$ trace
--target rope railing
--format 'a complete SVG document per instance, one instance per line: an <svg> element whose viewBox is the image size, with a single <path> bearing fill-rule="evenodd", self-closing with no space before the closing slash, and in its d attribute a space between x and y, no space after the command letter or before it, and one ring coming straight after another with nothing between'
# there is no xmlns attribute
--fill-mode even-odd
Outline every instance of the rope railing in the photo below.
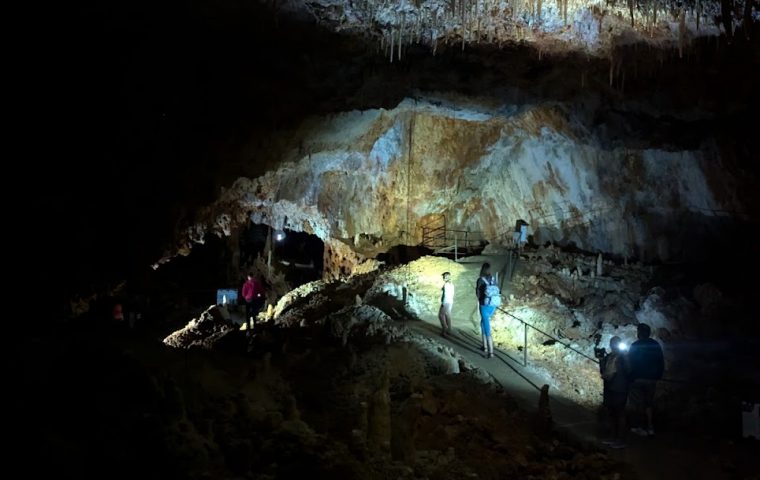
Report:
<svg viewBox="0 0 760 480"><path fill-rule="evenodd" d="M524 328L523 351L523 366L527 368L527 329L531 328L562 345L566 348L598 365L600 361L591 357L559 339L503 309L497 306L499 311L523 324ZM685 385L697 385L705 387L715 387L714 383L670 378L662 378L657 381ZM754 388L760 388L760 384L756 384L751 382L745 382L746 386L750 386Z"/></svg>
<svg viewBox="0 0 760 480"><path fill-rule="evenodd" d="M589 356L550 334L529 323L505 310L497 306L497 309L506 315L522 323L524 327L523 350L523 366L527 367L527 336L528 328L532 329L560 344L566 348L583 357L597 364L600 362L596 359Z"/></svg>

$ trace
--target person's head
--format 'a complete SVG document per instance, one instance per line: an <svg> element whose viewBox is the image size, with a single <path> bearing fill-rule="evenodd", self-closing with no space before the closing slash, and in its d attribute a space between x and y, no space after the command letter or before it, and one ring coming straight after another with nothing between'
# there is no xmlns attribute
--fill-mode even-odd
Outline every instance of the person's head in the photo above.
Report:
<svg viewBox="0 0 760 480"><path fill-rule="evenodd" d="M124 318L122 304L118 303L115 303L112 309L112 316L114 320L120 320L118 321L124 320Z"/></svg>
<svg viewBox="0 0 760 480"><path fill-rule="evenodd" d="M491 274L491 268L490 263L486 262L487 263L483 263L482 268L481 266L480 276L487 276Z"/></svg>
<svg viewBox="0 0 760 480"><path fill-rule="evenodd" d="M637 327L637 338L641 340L644 339L650 338L651 334L651 330L650 326L644 323L639 323Z"/></svg>
<svg viewBox="0 0 760 480"><path fill-rule="evenodd" d="M621 352L622 350L621 346L622 344L622 340L621 338L617 336L613 336L610 340L609 345L611 351L617 353Z"/></svg>
<svg viewBox="0 0 760 480"><path fill-rule="evenodd" d="M445 282L450 280L451 277L450 272L444 272L442 275L442 277Z"/></svg>
<svg viewBox="0 0 760 480"><path fill-rule="evenodd" d="M247 280L253 280L254 276L253 278L253 273L251 272L250 271L247 275Z"/></svg>

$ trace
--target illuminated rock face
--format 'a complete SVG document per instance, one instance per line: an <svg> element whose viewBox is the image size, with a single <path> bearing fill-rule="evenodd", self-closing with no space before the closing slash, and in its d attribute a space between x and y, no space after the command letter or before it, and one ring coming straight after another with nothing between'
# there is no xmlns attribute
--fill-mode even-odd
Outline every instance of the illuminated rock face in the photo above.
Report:
<svg viewBox="0 0 760 480"><path fill-rule="evenodd" d="M589 127L588 117L559 104L520 107L429 100L406 100L392 110L350 112L307 122L295 133L291 151L284 153L282 167L256 179L240 179L200 216L198 224L183 235L181 245L200 240L208 230L227 235L232 228L249 220L315 234L324 240L343 238L350 244L360 233L383 239L383 248L401 243L420 244L422 224L437 215L445 215L448 228L478 232L491 243L507 243L517 219L527 220L534 244L551 242L647 260L685 254L698 244L695 232L706 235L718 209L741 210L729 172L714 173L717 154L707 139L699 150L665 150L645 138L615 135L606 124Z"/></svg>

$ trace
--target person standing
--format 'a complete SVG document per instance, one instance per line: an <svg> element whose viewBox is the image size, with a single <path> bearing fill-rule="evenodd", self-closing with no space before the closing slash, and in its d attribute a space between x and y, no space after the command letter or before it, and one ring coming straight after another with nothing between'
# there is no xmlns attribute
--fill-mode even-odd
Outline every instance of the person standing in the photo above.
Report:
<svg viewBox="0 0 760 480"><path fill-rule="evenodd" d="M491 332L490 320L500 302L500 294L494 278L491 272L489 263L484 263L481 268L480 275L476 283L476 295L478 299L480 318L481 316L481 335L483 343L482 349L486 354L487 358L493 358L493 342Z"/></svg>
<svg viewBox="0 0 760 480"><path fill-rule="evenodd" d="M246 318L245 320L248 330L252 330L255 325L256 318L264 302L264 295L263 288L260 282L254 277L252 273L248 273L246 282L244 284L242 290L242 295L244 299L246 308Z"/></svg>
<svg viewBox="0 0 760 480"><path fill-rule="evenodd" d="M520 228L520 232L519 243L518 248L521 253L528 241L527 237L528 235L528 225L525 221L521 221Z"/></svg>
<svg viewBox="0 0 760 480"><path fill-rule="evenodd" d="M625 407L627 402L629 386L629 381L626 373L625 362L624 345L620 337L614 335L609 342L611 353L603 357L600 362L600 370L603 381L603 404L609 415L611 423L611 439L601 442L613 448L625 448L623 435L625 420Z"/></svg>
<svg viewBox="0 0 760 480"><path fill-rule="evenodd" d="M654 436L653 419L653 410L657 381L662 378L664 370L664 358L662 349L659 343L650 337L651 329L648 324L640 323L637 327L637 334L638 340L632 344L627 356L629 377L631 381L629 396L632 408L639 418L645 416L646 422L645 426L631 428L631 432L643 436Z"/></svg>
<svg viewBox="0 0 760 480"><path fill-rule="evenodd" d="M439 319L442 328L441 335L451 334L451 319L454 297L454 284L450 281L451 277L450 272L444 272L442 276L444 283L442 288L441 303L439 311Z"/></svg>

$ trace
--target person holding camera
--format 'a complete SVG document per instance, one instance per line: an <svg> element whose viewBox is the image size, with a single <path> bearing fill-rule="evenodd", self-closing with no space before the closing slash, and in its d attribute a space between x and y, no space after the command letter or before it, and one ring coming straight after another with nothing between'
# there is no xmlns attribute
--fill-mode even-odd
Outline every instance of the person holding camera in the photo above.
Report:
<svg viewBox="0 0 760 480"><path fill-rule="evenodd" d="M596 354L600 359L600 371L603 381L603 404L609 415L611 427L611 438L601 442L611 448L622 448L626 447L623 437L625 422L625 411L629 389L629 380L626 372L625 347L620 337L614 335L609 342L611 353L607 354L603 348Z"/></svg>

